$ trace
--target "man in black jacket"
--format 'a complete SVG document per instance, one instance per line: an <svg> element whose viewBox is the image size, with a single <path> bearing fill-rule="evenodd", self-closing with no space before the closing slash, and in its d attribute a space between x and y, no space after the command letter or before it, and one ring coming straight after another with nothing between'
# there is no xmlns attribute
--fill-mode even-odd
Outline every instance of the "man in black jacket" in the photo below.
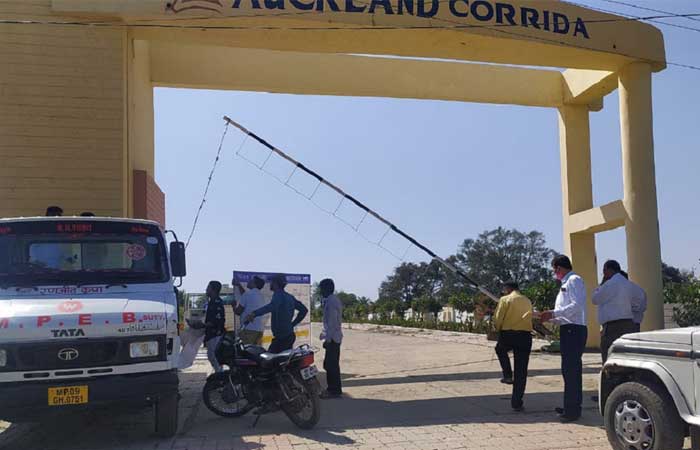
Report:
<svg viewBox="0 0 700 450"><path fill-rule="evenodd" d="M215 372L219 372L223 369L218 362L215 355L216 348L225 332L225 313L223 300L220 297L222 285L219 281L210 281L206 290L206 294L209 300L206 307L205 320L205 337L204 341L207 348L207 356Z"/></svg>

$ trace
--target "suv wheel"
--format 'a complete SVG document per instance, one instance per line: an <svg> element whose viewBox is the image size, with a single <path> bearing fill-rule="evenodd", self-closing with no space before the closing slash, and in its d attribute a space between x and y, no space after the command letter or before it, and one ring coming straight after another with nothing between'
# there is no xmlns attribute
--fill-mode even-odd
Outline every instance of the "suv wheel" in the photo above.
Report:
<svg viewBox="0 0 700 450"><path fill-rule="evenodd" d="M652 384L646 384L635 382L627 382L616 387L611 394L606 402L604 414L605 423L608 439L614 450L681 450L684 442L684 425L671 398L664 390Z"/></svg>

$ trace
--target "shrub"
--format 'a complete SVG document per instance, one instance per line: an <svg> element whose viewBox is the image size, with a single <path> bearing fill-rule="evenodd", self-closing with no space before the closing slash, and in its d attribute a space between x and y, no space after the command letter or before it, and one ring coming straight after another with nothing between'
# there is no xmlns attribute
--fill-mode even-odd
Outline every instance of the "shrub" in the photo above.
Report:
<svg viewBox="0 0 700 450"><path fill-rule="evenodd" d="M352 320L347 323L366 323L380 325L405 327L408 328L425 329L445 331L456 332L463 332L484 334L492 328L489 322L469 322L465 323L451 322L422 321L418 320L406 320L402 318L384 318L373 320Z"/></svg>
<svg viewBox="0 0 700 450"><path fill-rule="evenodd" d="M674 320L680 327L684 327L700 325L700 280L696 279L683 283L668 283L664 288L664 296L665 302L674 304L673 313Z"/></svg>

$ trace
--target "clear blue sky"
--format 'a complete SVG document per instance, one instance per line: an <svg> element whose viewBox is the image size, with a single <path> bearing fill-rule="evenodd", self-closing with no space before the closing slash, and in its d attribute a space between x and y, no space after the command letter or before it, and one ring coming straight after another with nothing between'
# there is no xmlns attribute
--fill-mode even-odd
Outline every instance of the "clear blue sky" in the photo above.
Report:
<svg viewBox="0 0 700 450"><path fill-rule="evenodd" d="M557 113L552 109L445 102L366 98L303 96L200 90L156 89L156 180L167 194L167 226L187 237L223 130L225 113L270 141L378 211L442 255L454 254L462 240L499 226L544 232L551 248L562 250L562 225ZM189 291L202 291L209 278L230 282L232 269L312 273L313 278L334 277L337 287L376 299L377 288L398 262L395 258L363 240L347 227L233 154L243 136L230 128L222 158L188 254L188 273L184 286ZM654 76L654 127L662 251L665 262L685 268L698 267L700 255L700 180L700 72L672 67ZM594 199L597 205L622 198L618 97L614 93L606 98L604 110L591 114ZM700 65L700 33L665 27L668 60ZM625 261L624 230L597 235L598 263L612 257ZM700 12L695 0L634 1L640 5L688 13ZM591 0L585 4L642 16L650 13ZM676 18L672 22L700 28L700 23ZM420 252L410 251L408 260L424 259ZM245 152L260 150L248 140Z"/></svg>

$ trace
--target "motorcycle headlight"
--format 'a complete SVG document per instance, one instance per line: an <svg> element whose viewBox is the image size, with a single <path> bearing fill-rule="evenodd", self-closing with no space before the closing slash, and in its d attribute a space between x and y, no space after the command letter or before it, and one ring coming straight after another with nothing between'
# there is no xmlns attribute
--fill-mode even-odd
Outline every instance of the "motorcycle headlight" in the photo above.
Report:
<svg viewBox="0 0 700 450"><path fill-rule="evenodd" d="M135 342L130 344L130 358L140 358L157 356L159 352L159 345L157 341L148 341L144 342Z"/></svg>
<svg viewBox="0 0 700 450"><path fill-rule="evenodd" d="M0 367L5 367L7 364L7 354L6 350L2 349L0 349Z"/></svg>

